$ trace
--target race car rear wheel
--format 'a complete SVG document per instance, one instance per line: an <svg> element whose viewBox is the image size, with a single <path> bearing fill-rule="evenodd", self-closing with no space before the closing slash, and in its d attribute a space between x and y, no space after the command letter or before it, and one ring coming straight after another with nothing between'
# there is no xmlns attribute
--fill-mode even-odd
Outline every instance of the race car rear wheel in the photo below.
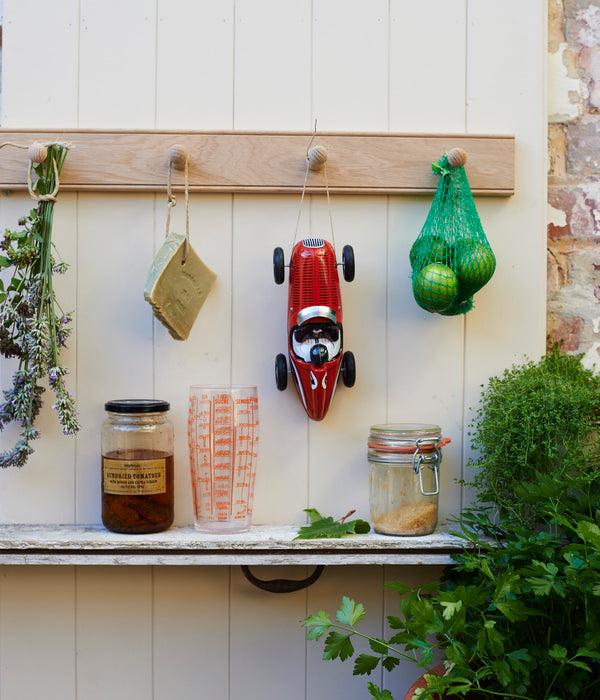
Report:
<svg viewBox="0 0 600 700"><path fill-rule="evenodd" d="M353 249L351 245L344 245L342 252L342 261L343 273L345 281L350 282L354 281L355 273L355 261Z"/></svg>
<svg viewBox="0 0 600 700"><path fill-rule="evenodd" d="M277 389L281 391L285 390L287 386L288 379L287 360L284 354L281 353L276 356L275 367L275 376Z"/></svg>
<svg viewBox="0 0 600 700"><path fill-rule="evenodd" d="M342 380L346 387L353 387L356 379L356 368L354 354L350 351L343 353L341 370Z"/></svg>
<svg viewBox="0 0 600 700"><path fill-rule="evenodd" d="M276 284L281 284L284 282L285 276L284 253L282 247L275 247L273 255L273 261L274 277Z"/></svg>

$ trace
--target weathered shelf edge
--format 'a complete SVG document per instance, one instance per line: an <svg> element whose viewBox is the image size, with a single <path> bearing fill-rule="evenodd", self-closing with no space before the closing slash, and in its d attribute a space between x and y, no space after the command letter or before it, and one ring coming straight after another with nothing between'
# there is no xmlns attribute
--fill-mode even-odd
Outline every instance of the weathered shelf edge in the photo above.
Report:
<svg viewBox="0 0 600 700"><path fill-rule="evenodd" d="M197 532L191 527L179 527L154 535L118 535L96 525L0 525L0 565L302 565L445 564L450 563L452 553L462 549L462 540L440 529L431 535L418 537L391 537L374 534L350 537L338 540L294 540L298 528L290 526L255 526L248 532L235 535L205 535Z"/></svg>
<svg viewBox="0 0 600 700"><path fill-rule="evenodd" d="M166 556L162 554L138 554L124 553L94 554L43 552L25 553L10 551L0 552L0 566L32 566L36 565L49 566L91 566L127 565L150 566L223 566L246 565L250 566L295 565L309 566L324 565L330 566L343 565L446 565L452 562L451 553L437 552L393 553L386 554L365 552L333 555L325 554L295 554L291 555L241 554L179 554Z"/></svg>
<svg viewBox="0 0 600 700"><path fill-rule="evenodd" d="M0 142L7 144L0 151L0 189L7 191L27 189L27 147L36 140L45 143L56 141L70 142L72 146L61 175L61 191L94 191L139 192L166 191L169 148L177 142L189 152L189 188L191 192L222 193L290 194L302 192L306 173L306 151L312 137L309 132L276 132L149 130L122 130L60 129L0 129ZM434 193L439 179L431 170L431 163L438 160L443 153L455 147L465 148L468 155L466 170L473 194L506 197L514 194L515 140L513 135L450 134L350 133L323 132L316 135L314 143L328 149L327 184L332 194L403 195ZM306 186L308 193L323 193L325 189L325 171L309 171ZM183 174L173 168L173 189L180 191L183 184Z"/></svg>

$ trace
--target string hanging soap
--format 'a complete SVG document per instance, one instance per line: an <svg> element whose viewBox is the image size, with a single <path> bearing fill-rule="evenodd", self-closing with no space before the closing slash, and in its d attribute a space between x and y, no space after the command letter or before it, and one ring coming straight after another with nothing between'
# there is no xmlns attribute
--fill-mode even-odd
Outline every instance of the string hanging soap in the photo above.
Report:
<svg viewBox="0 0 600 700"><path fill-rule="evenodd" d="M473 295L491 279L496 267L496 259L482 227L464 168L468 154L462 149L454 148L431 167L440 178L430 210L422 229L410 251L413 293L417 304L428 311L448 315L464 314L471 310L473 303Z"/></svg>
<svg viewBox="0 0 600 700"><path fill-rule="evenodd" d="M190 243L189 226L189 194L188 181L189 157L186 149L177 144L169 148L169 161L167 191L167 208L166 239L154 259L148 274L144 291L144 297L152 306L154 315L167 329L170 335L177 340L187 339L197 316L207 297L216 278L216 274L206 266L193 249ZM172 192L171 175L173 167L184 171L185 204L186 208L186 236L170 232L171 209L176 205L176 199Z"/></svg>

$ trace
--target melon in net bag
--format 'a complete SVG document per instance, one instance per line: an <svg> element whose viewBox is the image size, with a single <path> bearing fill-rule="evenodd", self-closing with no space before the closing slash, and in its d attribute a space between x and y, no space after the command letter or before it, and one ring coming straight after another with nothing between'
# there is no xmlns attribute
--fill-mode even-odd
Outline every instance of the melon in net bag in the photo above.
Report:
<svg viewBox="0 0 600 700"><path fill-rule="evenodd" d="M418 305L428 311L445 315L457 315L466 313L473 307L473 295L491 279L496 267L496 259L482 227L464 168L466 153L461 149L453 149L431 167L440 178L430 210L422 229L410 251L413 294Z"/></svg>

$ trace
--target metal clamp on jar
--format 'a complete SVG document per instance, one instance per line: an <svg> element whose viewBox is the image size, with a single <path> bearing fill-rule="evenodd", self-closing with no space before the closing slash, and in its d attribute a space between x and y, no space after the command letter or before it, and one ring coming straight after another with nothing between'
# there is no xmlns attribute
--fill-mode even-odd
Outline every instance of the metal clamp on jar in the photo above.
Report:
<svg viewBox="0 0 600 700"><path fill-rule="evenodd" d="M412 536L429 534L436 529L438 516L439 472L442 457L441 448L451 440L441 438L441 429L438 425L420 424L380 424L371 427L368 443L368 457L370 468L370 512L373 529L380 534Z"/></svg>

